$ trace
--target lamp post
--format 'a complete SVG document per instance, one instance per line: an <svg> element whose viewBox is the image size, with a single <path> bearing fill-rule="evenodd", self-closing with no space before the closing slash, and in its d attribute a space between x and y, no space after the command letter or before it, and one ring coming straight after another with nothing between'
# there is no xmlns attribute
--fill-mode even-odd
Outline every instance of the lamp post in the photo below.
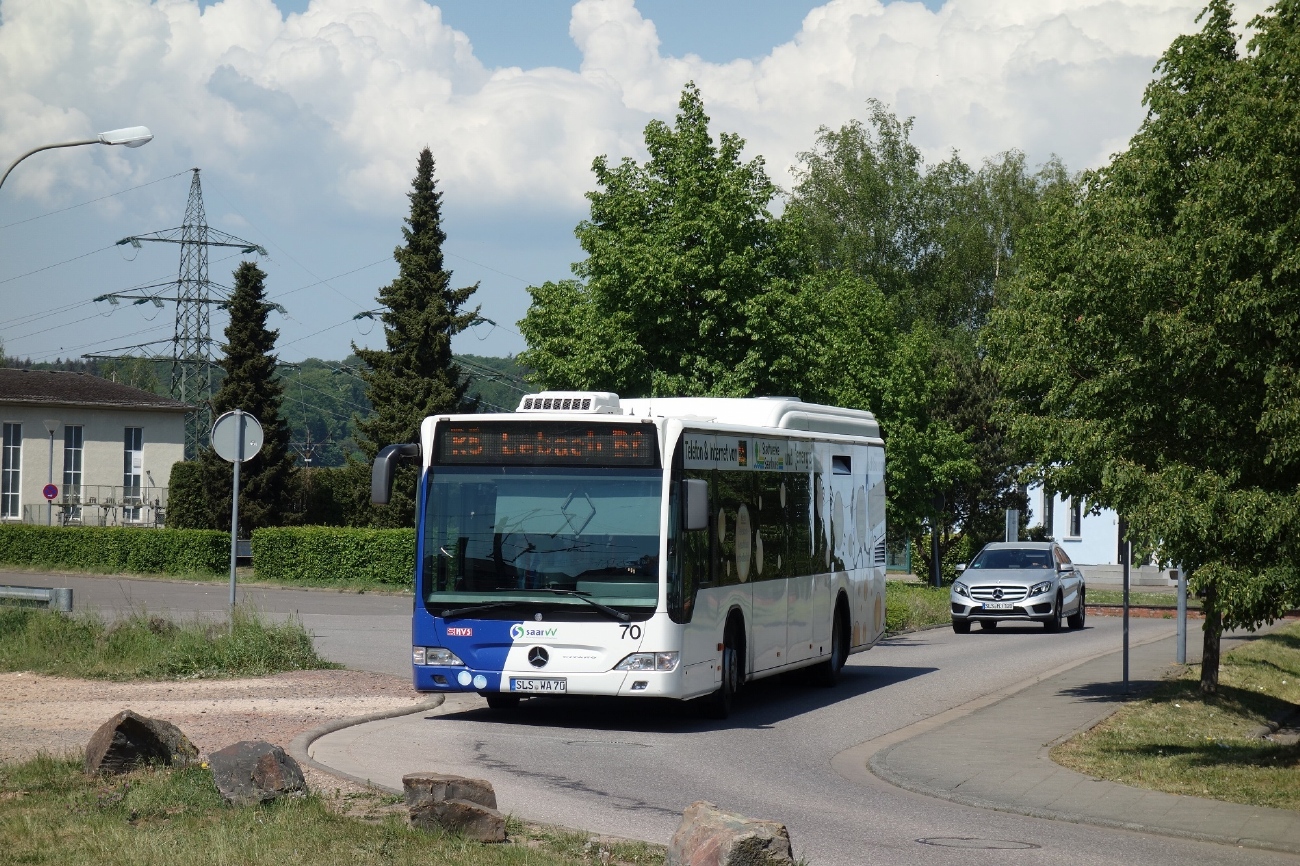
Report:
<svg viewBox="0 0 1300 866"><path fill-rule="evenodd" d="M147 127L135 126L104 132L95 138L44 145L32 149L23 154L9 166L0 178L0 188L15 167L26 158L40 151L61 148L96 144L115 145L123 145L129 147L139 147L149 142L153 136Z"/></svg>
<svg viewBox="0 0 1300 866"><path fill-rule="evenodd" d="M53 484L53 464L54 442L55 432L59 429L60 421L56 420L46 419L43 423L45 428L49 434L49 470L47 484ZM52 526L52 513L53 501L47 499L47 526Z"/></svg>

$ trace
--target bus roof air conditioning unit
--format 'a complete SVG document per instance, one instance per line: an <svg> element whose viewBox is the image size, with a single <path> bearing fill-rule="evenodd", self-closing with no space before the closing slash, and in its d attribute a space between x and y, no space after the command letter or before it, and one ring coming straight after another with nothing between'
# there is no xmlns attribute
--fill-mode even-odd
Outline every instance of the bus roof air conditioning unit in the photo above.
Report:
<svg viewBox="0 0 1300 866"><path fill-rule="evenodd" d="M518 407L517 412L535 412L597 414L622 414L619 395L611 392L588 392L548 391L523 397Z"/></svg>

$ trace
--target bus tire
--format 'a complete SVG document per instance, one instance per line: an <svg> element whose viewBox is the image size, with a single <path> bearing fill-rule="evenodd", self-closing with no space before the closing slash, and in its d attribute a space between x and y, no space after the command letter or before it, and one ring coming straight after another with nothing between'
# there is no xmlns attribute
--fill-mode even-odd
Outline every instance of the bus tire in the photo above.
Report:
<svg viewBox="0 0 1300 866"><path fill-rule="evenodd" d="M521 699L519 695L515 694L496 692L482 693L489 708L495 711L510 711L518 708Z"/></svg>
<svg viewBox="0 0 1300 866"><path fill-rule="evenodd" d="M848 635L847 608L842 597L838 600L832 623L831 648L830 657L812 668L813 680L817 685L828 688L834 686L838 683L841 671L847 659L848 651Z"/></svg>
<svg viewBox="0 0 1300 866"><path fill-rule="evenodd" d="M724 630L723 646L721 668L721 682L718 689L712 694L703 699L701 706L702 713L706 718L724 719L729 716L737 693L743 681L744 673L744 646L738 619L733 617L728 622Z"/></svg>

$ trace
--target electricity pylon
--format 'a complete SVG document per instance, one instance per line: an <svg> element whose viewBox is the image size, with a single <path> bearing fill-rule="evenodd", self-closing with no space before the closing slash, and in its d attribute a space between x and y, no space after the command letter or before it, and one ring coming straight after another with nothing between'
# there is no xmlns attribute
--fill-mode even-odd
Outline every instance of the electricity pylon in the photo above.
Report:
<svg viewBox="0 0 1300 866"><path fill-rule="evenodd" d="M176 306L174 335L171 339L111 350L115 352L142 352L162 360L166 355L152 348L171 344L171 393L174 398L194 408L186 415L185 436L185 457L190 460L206 445L211 424L212 370L214 363L210 323L210 309L213 304L223 306L228 302L230 289L208 279L208 247L233 247L246 254L268 255L264 247L207 226L200 182L200 169L194 168L183 225L176 228L124 238L116 243L140 249L143 242L175 243L181 246L180 270L177 281L152 285L133 290L102 295L94 299L116 305L121 300L133 300L135 304L173 302ZM85 357L105 360L123 357L119 355L96 354ZM175 295L150 291L175 287Z"/></svg>

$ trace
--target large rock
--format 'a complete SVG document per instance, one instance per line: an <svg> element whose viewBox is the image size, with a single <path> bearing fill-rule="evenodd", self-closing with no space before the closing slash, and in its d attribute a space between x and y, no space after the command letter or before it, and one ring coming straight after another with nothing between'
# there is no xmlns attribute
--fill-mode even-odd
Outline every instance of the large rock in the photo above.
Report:
<svg viewBox="0 0 1300 866"><path fill-rule="evenodd" d="M485 780L472 779L454 775L425 772L403 775L403 785L406 804L411 807L427 805L431 803L450 800L465 800L493 809L497 808L497 802L492 784Z"/></svg>
<svg viewBox="0 0 1300 866"><path fill-rule="evenodd" d="M145 717L128 709L120 712L101 725L92 736L86 748L85 771L91 774L99 773L116 774L125 773L145 764L156 763L178 766L196 761L199 754L192 742L174 725L167 721Z"/></svg>
<svg viewBox="0 0 1300 866"><path fill-rule="evenodd" d="M403 788L412 826L424 829L441 829L458 833L472 840L483 842L502 842L506 839L505 818L496 808L497 803L494 790L490 782L451 775L432 773L415 773L403 776Z"/></svg>
<svg viewBox="0 0 1300 866"><path fill-rule="evenodd" d="M262 741L242 741L212 753L208 758L217 789L228 804L241 805L267 802L284 796L306 793L306 786L304 776L297 762L278 746Z"/></svg>
<svg viewBox="0 0 1300 866"><path fill-rule="evenodd" d="M721 811L713 804L698 800L686 809L681 822L670 843L666 860L667 866L787 866L794 863L787 828L778 822L750 819L738 814Z"/></svg>

